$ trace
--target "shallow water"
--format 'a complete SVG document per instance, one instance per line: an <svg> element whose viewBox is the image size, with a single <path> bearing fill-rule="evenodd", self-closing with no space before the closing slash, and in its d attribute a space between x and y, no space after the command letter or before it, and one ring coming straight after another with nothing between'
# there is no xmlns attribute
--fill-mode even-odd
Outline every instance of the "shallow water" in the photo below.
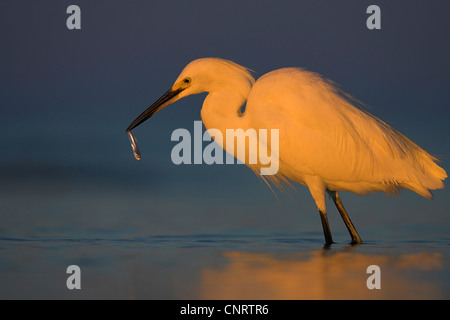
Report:
<svg viewBox="0 0 450 320"><path fill-rule="evenodd" d="M332 202L328 200L330 225L336 244L324 251L322 229L315 205L306 188L302 187L287 197L280 195L280 200L244 166L175 166L170 160L171 147L170 128L159 134L161 142L148 134L140 143L146 160L136 161L131 154L125 132L115 125L108 130L91 125L81 131L49 126L48 132L35 122L29 122L16 136L17 143L11 145L8 139L0 139L0 145L11 153L4 153L0 161L0 299L312 299L450 299L450 247L449 218L450 198L447 189L437 193L434 201L428 201L408 191L396 198L379 194L363 197L343 193L341 197L365 244L355 247L348 246L349 237ZM73 264L81 268L81 290L69 290L65 284L69 276L66 271ZM366 272L369 265L379 265L381 272L381 289L368 290L366 283L369 276ZM5 131L14 127L4 121Z"/></svg>
<svg viewBox="0 0 450 320"><path fill-rule="evenodd" d="M173 236L165 235L130 238L126 237L78 238L12 238L4 237L0 239L0 267L1 299L222 299L450 299L449 283L450 273L448 268L450 261L449 239L429 243L409 241L389 243L371 242L355 247L344 244L335 244L329 249L323 249L321 234L312 233L303 238L287 234L251 235L195 235ZM66 267L76 264L81 268L81 290L68 290L66 286ZM381 289L369 290L366 283L369 276L366 272L369 265L378 265L381 271L380 278Z"/></svg>

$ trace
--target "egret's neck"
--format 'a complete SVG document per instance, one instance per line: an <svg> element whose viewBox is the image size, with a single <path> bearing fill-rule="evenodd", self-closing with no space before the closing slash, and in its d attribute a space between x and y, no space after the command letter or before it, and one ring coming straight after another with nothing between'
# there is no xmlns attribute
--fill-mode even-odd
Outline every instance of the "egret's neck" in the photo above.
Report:
<svg viewBox="0 0 450 320"><path fill-rule="evenodd" d="M224 133L226 129L235 129L240 128L244 129L247 120L244 114L241 114L240 110L246 101L247 97L233 92L221 91L216 91L208 94L203 104L201 112L201 116L206 129L219 129Z"/></svg>

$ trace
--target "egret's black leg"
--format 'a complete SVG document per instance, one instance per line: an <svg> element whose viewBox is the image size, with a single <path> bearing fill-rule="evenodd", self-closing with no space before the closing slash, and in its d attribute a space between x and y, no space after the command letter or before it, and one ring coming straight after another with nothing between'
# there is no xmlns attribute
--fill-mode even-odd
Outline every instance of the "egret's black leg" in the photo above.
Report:
<svg viewBox="0 0 450 320"><path fill-rule="evenodd" d="M332 244L333 242L331 233L329 225L326 211L322 212L324 211L319 210L320 215L323 228L324 236L325 236L326 246L328 246Z"/></svg>
<svg viewBox="0 0 450 320"><path fill-rule="evenodd" d="M361 238L356 230L341 201L337 191L331 191L327 190L327 191L332 198L345 224L349 232L352 239L352 244L361 244L362 242Z"/></svg>

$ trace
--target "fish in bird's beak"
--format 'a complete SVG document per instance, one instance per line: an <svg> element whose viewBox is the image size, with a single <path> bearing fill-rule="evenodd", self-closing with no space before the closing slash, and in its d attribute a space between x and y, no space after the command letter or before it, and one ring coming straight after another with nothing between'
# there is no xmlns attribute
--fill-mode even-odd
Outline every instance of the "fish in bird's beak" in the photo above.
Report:
<svg viewBox="0 0 450 320"><path fill-rule="evenodd" d="M140 115L130 124L126 131L128 135L132 148L135 157L137 161L141 159L140 151L137 144L137 140L133 134L131 130L135 128L144 122L158 112L168 105L174 102L174 98L182 91L186 88L184 87L180 87L176 89L171 88L160 98L155 102Z"/></svg>

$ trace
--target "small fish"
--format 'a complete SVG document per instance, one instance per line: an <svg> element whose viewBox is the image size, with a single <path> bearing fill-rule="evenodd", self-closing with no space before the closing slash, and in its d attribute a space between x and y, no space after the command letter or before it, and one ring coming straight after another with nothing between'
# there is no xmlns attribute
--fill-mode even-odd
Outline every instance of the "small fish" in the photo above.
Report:
<svg viewBox="0 0 450 320"><path fill-rule="evenodd" d="M127 130L128 137L130 142L135 159L139 161L141 158L141 156L140 151L138 146L136 137L134 135L131 130Z"/></svg>

